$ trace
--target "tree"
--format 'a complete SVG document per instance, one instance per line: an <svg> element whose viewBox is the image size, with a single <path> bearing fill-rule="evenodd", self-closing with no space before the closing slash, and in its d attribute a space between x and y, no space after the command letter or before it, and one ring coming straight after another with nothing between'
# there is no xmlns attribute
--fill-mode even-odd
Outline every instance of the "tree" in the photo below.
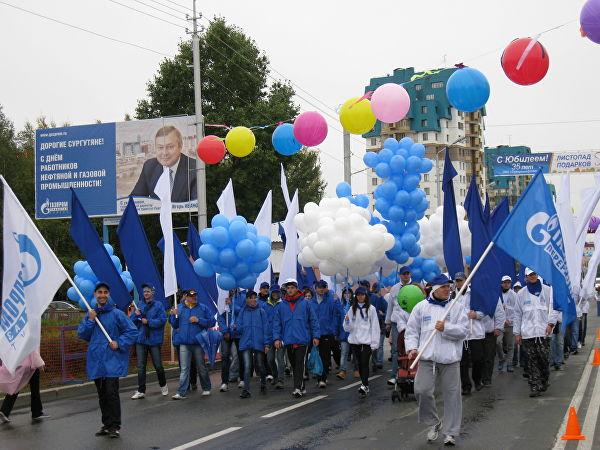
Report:
<svg viewBox="0 0 600 450"><path fill-rule="evenodd" d="M292 102L294 91L290 85L277 82L267 85L269 59L241 29L227 24L223 18L215 18L200 40L202 92L202 106L206 127L206 134L214 134L224 137L226 133L223 129L213 128L209 124L219 124L252 126L274 124L294 118L300 109ZM283 219L287 211L280 188L280 161L285 166L291 195L298 188L301 205L311 201L319 201L323 195L326 185L322 178L318 156L314 151L304 150L291 157L284 157L275 152L271 145L271 135L273 127L254 130L257 142L255 150L246 158L237 158L229 155L219 165L207 166L207 198L209 219L217 212L215 202L229 179L233 178L237 211L250 221L254 220L268 191L273 190L273 216L277 219ZM190 42L181 42L178 53L174 58L163 60L155 77L147 84L148 99L139 100L135 117L142 119L162 117L172 115L194 115L194 96L192 62L192 48Z"/></svg>

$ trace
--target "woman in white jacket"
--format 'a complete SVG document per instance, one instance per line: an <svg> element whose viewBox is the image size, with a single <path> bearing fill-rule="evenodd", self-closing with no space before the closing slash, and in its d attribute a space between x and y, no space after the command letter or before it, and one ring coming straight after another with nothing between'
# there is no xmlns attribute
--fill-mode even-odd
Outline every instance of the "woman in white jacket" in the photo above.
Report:
<svg viewBox="0 0 600 450"><path fill-rule="evenodd" d="M344 330L349 333L348 340L354 360L358 361L360 378L362 383L358 391L361 396L365 397L369 391L368 383L369 373L369 363L372 351L376 351L379 345L380 328L376 310L374 306L369 304L369 298L364 287L359 287L356 291L352 306L345 315L343 326Z"/></svg>

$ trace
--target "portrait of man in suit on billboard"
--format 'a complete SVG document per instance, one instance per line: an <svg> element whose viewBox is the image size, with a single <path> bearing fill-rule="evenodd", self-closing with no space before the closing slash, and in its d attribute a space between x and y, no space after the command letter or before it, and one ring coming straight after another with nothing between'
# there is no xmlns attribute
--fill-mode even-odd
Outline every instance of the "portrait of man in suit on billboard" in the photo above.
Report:
<svg viewBox="0 0 600 450"><path fill-rule="evenodd" d="M158 198L154 193L155 186L165 167L169 168L171 184L171 202L183 202L197 199L196 182L196 161L182 153L183 145L182 133L174 125L167 125L159 129L155 136L155 149L156 157L147 160L144 164L138 180L131 192L131 196Z"/></svg>

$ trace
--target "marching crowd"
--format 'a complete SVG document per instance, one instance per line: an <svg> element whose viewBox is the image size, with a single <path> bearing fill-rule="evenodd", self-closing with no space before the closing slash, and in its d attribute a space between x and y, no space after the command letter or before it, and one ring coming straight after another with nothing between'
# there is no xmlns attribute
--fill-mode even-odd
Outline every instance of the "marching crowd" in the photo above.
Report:
<svg viewBox="0 0 600 450"><path fill-rule="evenodd" d="M184 291L177 306L167 311L151 285L143 285L143 300L129 315L117 309L110 299L110 286L100 281L95 288L96 308L88 312L78 328L79 338L89 342L86 366L88 376L96 385L101 412L102 426L96 435L118 438L121 425L119 378L128 374L130 348L135 346L138 374L138 388L131 398L135 400L145 398L147 361L150 354L163 397L169 393L160 355L167 319L173 329L173 344L177 350L180 369L179 385L172 399L184 400L190 390L196 390L199 378L202 396L211 395L212 386L203 348L197 340L198 333L217 327L221 335L221 393L227 392L232 384L238 384L241 399L251 398L251 382L254 373L258 374L261 394L266 394L268 384L278 390L285 388L286 376L292 376L291 394L298 399L307 393L307 360L312 348L317 347L323 368L316 380L317 389L326 389L332 372L342 381L351 373L360 380L359 397L369 396L369 374L383 369L385 339L390 341L392 377L386 383L396 387L400 355L413 361L420 353L413 391L419 406L418 421L428 426L427 440L435 442L442 431L445 445L454 445L462 420L462 397L491 386L495 365L499 372L513 373L519 365L529 384L531 397L537 397L548 389L551 368L561 370L565 360L585 344L589 299L582 299L577 306L578 319L562 333L560 312L553 308L552 288L544 284L534 271L525 269L525 287L506 274L501 281L502 292L492 317L472 308L466 273L456 273L452 280L442 274L425 285L412 282L409 267L400 268L400 282L388 289L364 280L336 295L323 279L301 289L295 279L287 279L281 286L262 283L258 292L230 290L224 312L215 317L192 290ZM400 290L407 285L418 286L425 298L408 311L397 300ZM32 378L32 414L35 419L45 418L39 398L39 369ZM0 410L0 423L6 423L18 394L7 395ZM443 420L437 413L434 392L437 383L445 406ZM104 331L112 338L109 344Z"/></svg>

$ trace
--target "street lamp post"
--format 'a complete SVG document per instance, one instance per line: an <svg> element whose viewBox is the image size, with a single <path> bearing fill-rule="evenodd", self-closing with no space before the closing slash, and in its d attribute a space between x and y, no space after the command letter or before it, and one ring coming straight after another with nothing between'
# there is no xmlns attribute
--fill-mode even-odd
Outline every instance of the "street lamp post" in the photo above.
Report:
<svg viewBox="0 0 600 450"><path fill-rule="evenodd" d="M466 136L460 137L449 145L436 152L436 158L435 156L436 162L435 166L436 168L436 182L437 204L438 208L441 204L441 186L439 170L439 154L444 151L456 144L466 139Z"/></svg>

